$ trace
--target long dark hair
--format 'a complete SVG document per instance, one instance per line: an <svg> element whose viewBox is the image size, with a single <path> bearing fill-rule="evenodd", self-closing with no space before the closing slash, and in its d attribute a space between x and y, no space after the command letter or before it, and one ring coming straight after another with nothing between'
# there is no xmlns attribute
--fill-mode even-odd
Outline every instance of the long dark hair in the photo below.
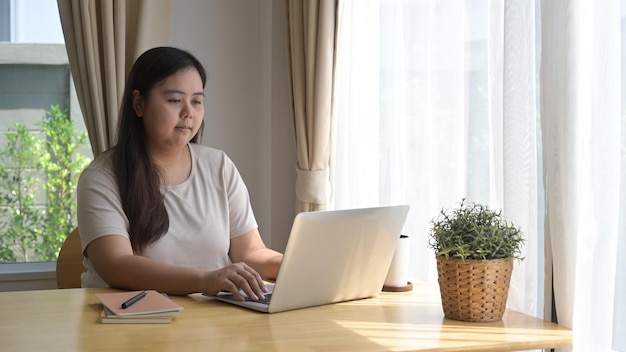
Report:
<svg viewBox="0 0 626 352"><path fill-rule="evenodd" d="M206 83L206 73L200 62L191 54L183 50L171 47L156 47L141 54L134 64L127 80L119 114L117 137L117 144L112 151L113 168L119 191L122 206L130 225L129 232L132 248L139 253L149 244L163 236L169 230L169 218L159 186L161 180L159 171L152 161L146 145L146 136L142 121L136 114L133 105L133 91L138 90L143 98L147 100L154 85L173 74L189 68L195 68L201 76L203 89ZM197 143L201 136L205 122L190 142Z"/></svg>

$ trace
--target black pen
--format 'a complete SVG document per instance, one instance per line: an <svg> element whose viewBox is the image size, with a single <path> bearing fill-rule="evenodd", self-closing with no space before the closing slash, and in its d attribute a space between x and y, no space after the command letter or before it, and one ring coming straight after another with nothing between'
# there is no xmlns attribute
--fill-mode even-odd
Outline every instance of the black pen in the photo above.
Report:
<svg viewBox="0 0 626 352"><path fill-rule="evenodd" d="M144 291L126 301L121 305L122 309L125 309L129 307L144 297L147 293L147 291Z"/></svg>

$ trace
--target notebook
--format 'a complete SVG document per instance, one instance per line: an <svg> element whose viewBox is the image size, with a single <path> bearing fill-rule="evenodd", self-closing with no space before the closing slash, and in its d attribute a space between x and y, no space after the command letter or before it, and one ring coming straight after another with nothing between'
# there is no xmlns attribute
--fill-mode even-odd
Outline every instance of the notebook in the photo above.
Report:
<svg viewBox="0 0 626 352"><path fill-rule="evenodd" d="M381 291L396 247L409 210L408 204L382 207L308 212L300 213L295 217L279 273L274 284L267 287L271 290L269 303L246 300L241 302L228 292L220 292L215 299L267 313L273 313L365 298L374 297Z"/></svg>
<svg viewBox="0 0 626 352"><path fill-rule="evenodd" d="M154 290L147 290L145 297L141 299L126 309L122 308L122 304L142 291L115 292L107 293L101 293L95 294L96 298L101 302L106 310L107 315L111 315L129 317L146 316L150 315L155 316L160 315L162 316L167 315L169 316L178 315L183 308L175 302L165 295Z"/></svg>
<svg viewBox="0 0 626 352"><path fill-rule="evenodd" d="M104 307L100 315L99 319L102 324L168 324L172 322L173 318L179 312L173 313L168 313L165 315L160 315L161 313L141 315L126 315L122 316L116 315L111 311L108 308Z"/></svg>

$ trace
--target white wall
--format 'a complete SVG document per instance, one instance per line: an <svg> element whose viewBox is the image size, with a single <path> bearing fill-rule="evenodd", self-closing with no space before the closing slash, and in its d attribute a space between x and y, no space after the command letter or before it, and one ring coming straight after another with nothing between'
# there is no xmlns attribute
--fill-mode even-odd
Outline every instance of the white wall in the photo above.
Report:
<svg viewBox="0 0 626 352"><path fill-rule="evenodd" d="M284 250L295 212L295 174L296 162L288 83L284 5L282 0L259 1L251 0L174 0L171 35L171 44L189 51L198 57L205 67L208 77L206 91L204 144L224 150L233 159L248 187L260 230L266 244L280 251Z"/></svg>
<svg viewBox="0 0 626 352"><path fill-rule="evenodd" d="M205 121L204 144L219 148L227 152L237 165L249 189L251 200L264 241L267 245L280 251L284 250L295 212L295 172L296 164L292 116L291 118L286 57L285 8L282 0L174 0L171 36L172 45L189 50L201 60L208 74ZM55 262L44 263L4 264L0 271L0 291L7 291L56 288L55 273Z"/></svg>

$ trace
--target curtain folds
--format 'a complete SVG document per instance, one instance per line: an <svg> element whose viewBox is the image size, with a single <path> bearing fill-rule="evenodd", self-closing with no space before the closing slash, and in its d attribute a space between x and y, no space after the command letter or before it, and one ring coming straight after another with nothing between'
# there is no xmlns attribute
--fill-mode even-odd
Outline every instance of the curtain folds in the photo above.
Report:
<svg viewBox="0 0 626 352"><path fill-rule="evenodd" d="M626 349L626 339L617 327L619 319L623 322L624 312L618 313L618 301L623 302L623 296L617 296L618 286L625 287L626 276L618 273L618 251L620 240L624 243L626 229L620 227L626 207L624 193L626 174L622 170L626 156L626 144L620 132L625 119L622 115L621 32L620 1L604 1L600 4L583 0L559 1L544 0L541 4L542 36L541 114L543 141L543 159L546 194L546 212L547 270L553 274L555 310L558 323L572 328L574 333L574 351L605 351Z"/></svg>
<svg viewBox="0 0 626 352"><path fill-rule="evenodd" d="M330 154L332 98L335 55L336 9L336 0L320 0L314 1L286 0L289 68L297 153L296 212L320 210L326 209L330 185Z"/></svg>
<svg viewBox="0 0 626 352"><path fill-rule="evenodd" d="M169 43L171 8L171 0L57 0L71 71L94 155L98 155L115 144L115 132L118 113L126 77L136 57L144 51L152 47Z"/></svg>
<svg viewBox="0 0 626 352"><path fill-rule="evenodd" d="M532 1L465 2L463 7L452 1L409 2L400 0L370 1L366 2L345 0L340 2L335 95L335 118L333 169L333 208L362 207L405 203L412 206L403 232L411 237L411 277L417 280L436 282L436 256L427 246L430 221L438 216L441 209L455 207L463 197L502 210L505 217L521 228L527 239L524 249L525 261L515 263L509 299L510 307L534 315L539 314L538 298L542 297L538 276L538 259L539 247L536 210L538 205L536 73L535 61L528 58L535 56L535 7Z"/></svg>
<svg viewBox="0 0 626 352"><path fill-rule="evenodd" d="M541 255L538 228L538 190L539 176L538 171L537 106L537 70L535 64L536 50L535 45L535 7L532 1L506 1L504 7L501 19L498 26L504 29L503 39L498 56L502 55L502 91L500 91L500 83L492 82L496 89L491 89L490 94L501 97L502 101L501 107L493 111L491 127L502 125L502 129L492 135L492 144L497 167L493 169L496 182L495 192L490 192L497 201L490 201L495 206L500 206L507 219L523 229L526 241L523 250L525 260L516 263L511 280L511 288L509 298L509 307L533 315L541 314L540 304L543 288L540 283ZM498 101L493 95L490 101ZM502 118L497 115L501 108Z"/></svg>

